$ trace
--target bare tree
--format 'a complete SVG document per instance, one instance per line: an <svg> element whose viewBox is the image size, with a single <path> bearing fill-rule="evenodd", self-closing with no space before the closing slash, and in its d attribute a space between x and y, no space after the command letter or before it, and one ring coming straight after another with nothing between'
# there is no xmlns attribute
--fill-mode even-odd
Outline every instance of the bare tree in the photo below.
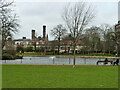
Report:
<svg viewBox="0 0 120 90"><path fill-rule="evenodd" d="M79 40L82 33L82 32L94 17L95 16L93 11L94 11L92 7L90 6L92 5L88 5L87 7L87 3L83 2L79 2L71 5L68 5L68 6L64 8L64 12L62 16L64 21L65 21L66 24L71 34L74 39L73 38L74 46L73 44L74 50L74 56L73 65L73 69L75 66L75 57L76 51L75 51L78 40Z"/></svg>
<svg viewBox="0 0 120 90"><path fill-rule="evenodd" d="M101 30L102 34L102 37L101 38L103 42L103 50L104 54L106 51L109 52L110 55L110 51L113 51L114 46L114 42L112 38L111 37L113 31L114 33L113 27L108 24L102 24L100 27L102 31Z"/></svg>
<svg viewBox="0 0 120 90"><path fill-rule="evenodd" d="M98 52L96 51L101 51L101 36L100 32L101 34L101 29L100 28L96 26L93 26L85 30L84 38L82 40L83 45L84 43L84 48L89 51L96 52L94 51Z"/></svg>
<svg viewBox="0 0 120 90"><path fill-rule="evenodd" d="M2 33L2 49L4 47L5 43L10 36L12 38L14 32L15 34L18 30L19 23L18 25L17 20L18 22L17 17L17 15L13 13L13 10L9 7L12 6L13 2L5 2L5 0L0 0L0 19L1 25L0 30Z"/></svg>
<svg viewBox="0 0 120 90"><path fill-rule="evenodd" d="M59 54L60 46L60 42L62 38L65 34L67 31L60 23L59 25L58 25L51 30L51 36L52 34L55 38L56 39L58 40L58 56Z"/></svg>

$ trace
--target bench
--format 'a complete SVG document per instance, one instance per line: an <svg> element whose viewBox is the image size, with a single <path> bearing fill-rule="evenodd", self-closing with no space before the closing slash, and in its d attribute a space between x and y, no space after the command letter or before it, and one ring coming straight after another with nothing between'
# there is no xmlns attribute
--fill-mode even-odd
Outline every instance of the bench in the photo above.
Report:
<svg viewBox="0 0 120 90"><path fill-rule="evenodd" d="M97 64L98 66L98 63L104 63L104 65L110 63L111 63L112 66L113 62L114 61L97 61L96 65Z"/></svg>

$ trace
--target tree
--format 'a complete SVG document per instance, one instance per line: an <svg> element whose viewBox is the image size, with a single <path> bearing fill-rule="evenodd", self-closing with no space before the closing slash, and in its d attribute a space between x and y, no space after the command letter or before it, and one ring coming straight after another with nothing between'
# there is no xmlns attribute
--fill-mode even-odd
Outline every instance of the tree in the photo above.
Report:
<svg viewBox="0 0 120 90"><path fill-rule="evenodd" d="M13 33L19 32L18 31L19 24L17 23L18 19L17 20L17 15L13 13L13 10L9 7L12 6L13 2L5 2L5 0L0 0L0 19L1 23L0 32L2 32L2 49L5 45L5 43L10 36L12 39Z"/></svg>
<svg viewBox="0 0 120 90"><path fill-rule="evenodd" d="M70 50L71 44L72 43L72 39L73 39L70 34L68 34L62 37L62 41L64 44L63 45L65 46L65 53L66 51L67 50L69 54ZM67 45L69 47L67 48L66 47Z"/></svg>
<svg viewBox="0 0 120 90"><path fill-rule="evenodd" d="M60 46L60 42L63 36L66 34L67 30L60 24L58 25L51 30L51 36L52 34L55 38L56 39L58 40L58 56L59 54Z"/></svg>
<svg viewBox="0 0 120 90"><path fill-rule="evenodd" d="M101 45L102 47L101 42L101 31L100 27L94 26L91 27L85 30L84 39L83 37L82 42L84 45L86 50L94 52L94 51L98 52L96 51L101 51L102 48Z"/></svg>
<svg viewBox="0 0 120 90"><path fill-rule="evenodd" d="M102 29L102 36L103 44L103 48L104 54L107 50L108 51L110 55L110 51L113 51L114 49L114 44L115 46L114 42L115 43L113 39L111 37L113 31L114 33L114 31L113 27L108 24L103 24L99 27Z"/></svg>
<svg viewBox="0 0 120 90"><path fill-rule="evenodd" d="M95 16L93 11L94 11L92 7L90 5L86 6L88 5L84 2L80 2L78 3L74 3L76 4L69 5L66 7L64 9L63 16L62 14L63 19L65 22L70 32L72 37L74 38L73 41L74 45L73 43L74 53L73 68L75 67L75 57L76 51L75 51L78 40L79 40L83 30L85 29L90 22L94 17Z"/></svg>

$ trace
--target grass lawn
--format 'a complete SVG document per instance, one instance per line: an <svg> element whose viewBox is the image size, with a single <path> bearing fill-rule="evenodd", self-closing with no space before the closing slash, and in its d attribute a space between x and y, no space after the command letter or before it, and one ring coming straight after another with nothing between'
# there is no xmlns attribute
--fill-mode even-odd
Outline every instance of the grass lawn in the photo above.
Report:
<svg viewBox="0 0 120 90"><path fill-rule="evenodd" d="M2 68L2 84L3 88L118 88L118 67L116 66L85 66L83 65L79 66L75 66L77 67L73 69L72 66L52 66L42 65L44 66L36 65L3 65Z"/></svg>
<svg viewBox="0 0 120 90"><path fill-rule="evenodd" d="M76 56L97 56L100 57L98 56L107 57L115 57L115 55L109 54L98 53L94 53L92 54L76 54ZM27 56L44 56L42 54L44 53L38 52L26 52L22 55ZM68 54L70 55L53 55L56 56L73 56L73 54ZM52 52L47 52L46 55L53 56ZM17 53L17 55L20 55L20 53Z"/></svg>

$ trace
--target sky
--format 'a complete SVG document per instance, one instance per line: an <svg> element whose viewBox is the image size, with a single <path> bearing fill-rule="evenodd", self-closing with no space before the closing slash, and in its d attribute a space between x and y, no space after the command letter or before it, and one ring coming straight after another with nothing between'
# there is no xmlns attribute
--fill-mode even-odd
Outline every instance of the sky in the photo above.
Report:
<svg viewBox="0 0 120 90"><path fill-rule="evenodd" d="M42 2L38 0L37 1L33 0L25 1L15 0L14 6L15 4L14 10L16 11L14 11L19 17L19 22L20 26L19 31L18 33L14 35L14 39L21 39L22 37L26 37L27 39L31 39L31 31L32 29L36 30L36 35L39 36L44 36L42 35L43 30L42 29L43 25L46 25L46 30L49 37L49 40L53 40L54 38L54 37L50 35L50 30L54 27L59 24L65 24L61 16L63 11L63 8L69 3L67 2L55 2L51 1L51 2L46 1ZM107 0L109 1L103 2L96 1L90 2L95 8L96 16L92 22L91 21L90 26L96 25L98 26L106 23L112 25L116 24L118 21L118 3L116 0L115 2L111 1Z"/></svg>

